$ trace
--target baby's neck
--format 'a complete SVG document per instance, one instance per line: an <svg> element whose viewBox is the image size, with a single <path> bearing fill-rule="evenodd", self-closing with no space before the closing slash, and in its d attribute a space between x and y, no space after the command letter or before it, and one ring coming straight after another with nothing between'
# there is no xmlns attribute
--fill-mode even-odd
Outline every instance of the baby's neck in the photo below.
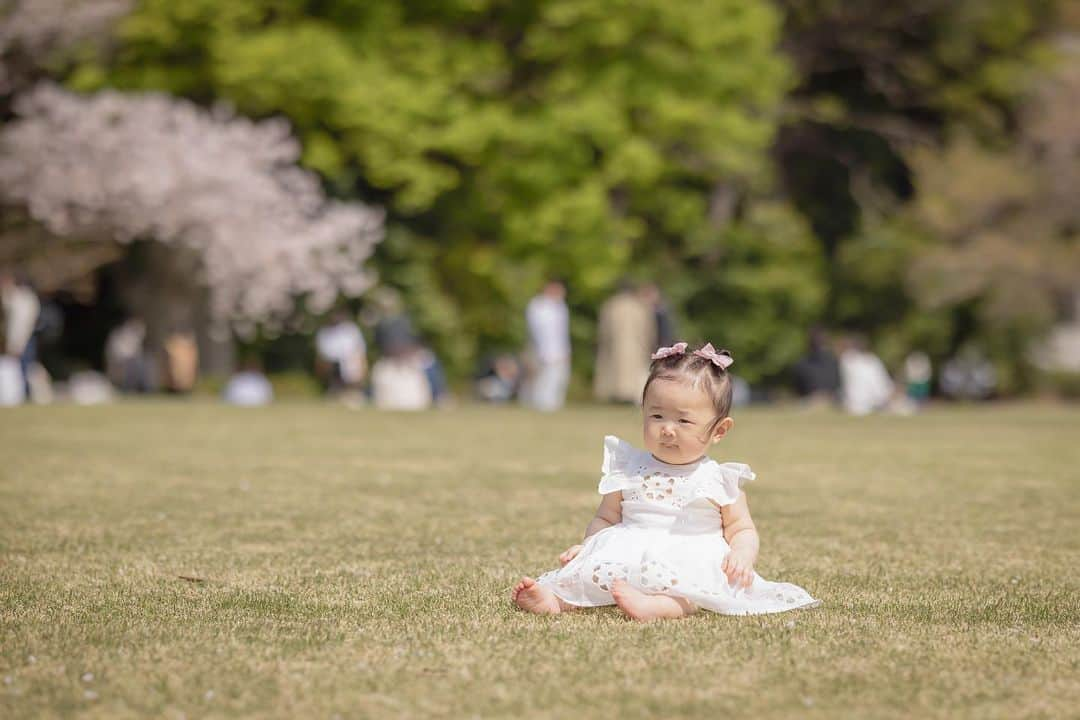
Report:
<svg viewBox="0 0 1080 720"><path fill-rule="evenodd" d="M683 463L673 463L663 460L659 458L654 454L650 453L650 456L656 461L666 465L677 466L687 466L695 464L701 461L705 458L705 455L700 456L697 458L691 461Z"/></svg>

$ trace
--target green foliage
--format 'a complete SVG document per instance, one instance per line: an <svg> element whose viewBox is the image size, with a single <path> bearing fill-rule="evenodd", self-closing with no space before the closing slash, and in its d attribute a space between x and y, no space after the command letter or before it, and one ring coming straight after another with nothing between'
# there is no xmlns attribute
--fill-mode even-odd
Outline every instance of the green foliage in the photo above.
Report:
<svg viewBox="0 0 1080 720"><path fill-rule="evenodd" d="M1080 249L1075 240L1080 211L1062 201L1074 192L1077 172L1071 159L1080 144L1080 135L1071 125L1043 121L1071 112L1073 98L1080 90L1080 71L1070 77L1057 77L1026 103L1017 143L1005 150L988 148L967 135L956 134L946 145L913 149L905 159L913 170L918 194L912 201L885 216L866 214L859 233L841 246L836 260L841 287L834 310L843 325L873 332L879 349L895 365L911 347L921 348L940 361L965 344L974 344L995 361L1004 392L1029 389L1037 379L1026 352L1061 316L1060 306L1070 300L1080 278ZM1052 157L1045 158L1045 147L1054 148Z"/></svg>
<svg viewBox="0 0 1080 720"><path fill-rule="evenodd" d="M758 203L743 222L730 226L701 244L703 252L686 256L683 272L678 274L681 284L673 288L673 293L688 315L686 336L732 349L737 359L737 373L751 382L774 379L785 371L804 352L807 327L821 317L825 298L824 268L819 249L804 220L784 204Z"/></svg>
<svg viewBox="0 0 1080 720"><path fill-rule="evenodd" d="M749 188L768 184L768 150L775 128L775 110L789 84L788 66L776 50L781 19L766 1L729 0L699 3L652 0L613 6L605 0L538 0L509 4L487 0L411 4L290 2L283 0L239 0L224 7L209 0L145 0L123 25L115 54L75 75L76 84L161 89L207 101L225 98L250 116L285 114L305 143L304 161L340 192L385 201L396 229L380 255L384 279L404 290L420 328L432 335L455 371L462 372L480 350L521 342L521 309L547 275L566 276L579 317L587 318L623 273L660 244L679 256L688 239L709 234L717 242L737 242L741 231L709 231L706 210L711 189L721 181ZM591 344L591 331L579 337L584 350Z"/></svg>
<svg viewBox="0 0 1080 720"><path fill-rule="evenodd" d="M1056 0L914 0L905 3L877 0L855 3L820 0L782 0L786 16L785 43L795 62L799 81L788 102L790 113L779 143L780 170L796 205L808 215L829 252L858 231L861 209L859 191L870 186L907 198L913 191L911 170L905 161L904 153L912 143L939 140L955 127L965 127L985 142L1006 143L1014 126L1016 109L1035 74L1047 65L1049 57L1044 39L1054 26Z"/></svg>
<svg viewBox="0 0 1080 720"><path fill-rule="evenodd" d="M1050 329L1059 316L1059 305L1073 294L1080 278L1080 250L1075 241L1076 210L1062 211L1055 207L1061 195L1073 192L1074 176L1058 177L1030 153L1035 149L1024 142L1006 152L981 148L967 138L958 138L941 150L916 153L912 159L923 193L903 212L935 239L914 257L908 269L907 282L918 312L968 317L969 322L952 337L953 347L973 340L996 361L1004 391L1030 389L1035 378L1026 350ZM1080 135L1075 134L1070 143L1080 148Z"/></svg>
<svg viewBox="0 0 1080 720"><path fill-rule="evenodd" d="M795 61L800 83L789 98L790 118L781 131L777 149L784 182L795 205L809 217L830 260L827 317L841 328L868 333L887 362L895 368L911 348L924 349L939 361L972 340L995 358L1006 388L1024 385L1023 349L1056 318L1053 298L1070 263L1062 251L1053 206L1063 204L1021 146L1043 145L1051 156L1071 156L1051 139L1025 140L1024 115L1031 106L1030 87L1050 66L1046 41L1059 5L1051 0L988 0L840 3L817 0L784 0L786 43Z"/></svg>
<svg viewBox="0 0 1080 720"><path fill-rule="evenodd" d="M858 233L839 248L834 271L837 282L834 313L838 326L846 330L870 333L874 346L888 366L898 369L907 353L914 349L924 350L936 361L942 361L955 349L953 341L954 320L948 312L928 312L918 301L917 292L913 292L909 280L910 269L920 255L933 245L933 237L905 216L866 214Z"/></svg>

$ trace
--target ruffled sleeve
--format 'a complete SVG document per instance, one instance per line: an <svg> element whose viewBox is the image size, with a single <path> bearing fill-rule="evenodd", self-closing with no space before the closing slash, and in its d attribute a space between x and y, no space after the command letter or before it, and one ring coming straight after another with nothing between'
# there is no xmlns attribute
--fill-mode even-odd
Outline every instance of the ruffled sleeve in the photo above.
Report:
<svg viewBox="0 0 1080 720"><path fill-rule="evenodd" d="M635 450L632 445L614 436L609 435L604 438L604 452L602 468L602 475L597 492L602 495L625 489L630 485L630 478L627 473L628 467L631 463Z"/></svg>
<svg viewBox="0 0 1080 720"><path fill-rule="evenodd" d="M721 463L710 461L702 470L702 474L695 492L696 497L703 498L713 501L719 505L729 505L737 501L743 485L755 479L756 475L747 464L733 462Z"/></svg>

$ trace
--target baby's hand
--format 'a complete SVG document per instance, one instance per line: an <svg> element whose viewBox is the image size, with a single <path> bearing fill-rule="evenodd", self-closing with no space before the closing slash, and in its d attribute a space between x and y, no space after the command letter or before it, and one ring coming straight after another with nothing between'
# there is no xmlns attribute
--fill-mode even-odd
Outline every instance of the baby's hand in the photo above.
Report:
<svg viewBox="0 0 1080 720"><path fill-rule="evenodd" d="M565 565L578 555L583 546L582 544L577 544L570 547L559 556L560 565Z"/></svg>
<svg viewBox="0 0 1080 720"><path fill-rule="evenodd" d="M752 563L749 558L745 557L735 550L729 552L723 561L721 568L727 577L730 583L744 587L748 587L752 584L754 572Z"/></svg>

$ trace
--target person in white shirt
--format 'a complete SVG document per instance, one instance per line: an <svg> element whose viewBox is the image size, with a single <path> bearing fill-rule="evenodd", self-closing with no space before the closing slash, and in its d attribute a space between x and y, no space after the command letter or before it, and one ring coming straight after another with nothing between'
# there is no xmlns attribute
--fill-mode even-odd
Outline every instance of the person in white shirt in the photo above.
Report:
<svg viewBox="0 0 1080 720"><path fill-rule="evenodd" d="M848 341L839 358L843 406L848 413L855 415L863 415L887 409L895 391L894 383L880 358L865 347L861 339L855 338Z"/></svg>
<svg viewBox="0 0 1080 720"><path fill-rule="evenodd" d="M144 347L146 338L146 325L140 318L130 318L112 330L107 337L105 349L105 358L106 374L112 383L123 392L142 392L148 389L149 381L146 355Z"/></svg>
<svg viewBox="0 0 1080 720"><path fill-rule="evenodd" d="M376 408L386 410L418 411L430 408L434 402L430 384L424 370L422 353L418 350L408 350L398 354L383 356L373 365L371 381L373 402Z"/></svg>
<svg viewBox="0 0 1080 720"><path fill-rule="evenodd" d="M28 377L30 366L35 362L36 348L34 338L34 331L40 312L40 303L37 296L27 283L18 281L12 272L3 272L0 276L0 300L2 300L4 333L3 354L17 360L20 366L25 396L29 396L30 391Z"/></svg>
<svg viewBox="0 0 1080 720"><path fill-rule="evenodd" d="M532 373L522 391L523 401L538 410L553 411L561 408L564 403L570 371L570 356L569 313L565 301L566 289L562 282L551 279L539 294L530 300L526 309L526 317Z"/></svg>
<svg viewBox="0 0 1080 720"><path fill-rule="evenodd" d="M246 364L241 371L231 376L223 390L223 399L226 404L244 407L254 407L268 405L273 401L273 388L267 377L263 374L257 362L252 361Z"/></svg>
<svg viewBox="0 0 1080 720"><path fill-rule="evenodd" d="M320 329L316 335L316 350L320 363L327 369L330 390L339 390L355 388L361 384L366 374L366 343L358 326L343 311L334 315L333 323Z"/></svg>

